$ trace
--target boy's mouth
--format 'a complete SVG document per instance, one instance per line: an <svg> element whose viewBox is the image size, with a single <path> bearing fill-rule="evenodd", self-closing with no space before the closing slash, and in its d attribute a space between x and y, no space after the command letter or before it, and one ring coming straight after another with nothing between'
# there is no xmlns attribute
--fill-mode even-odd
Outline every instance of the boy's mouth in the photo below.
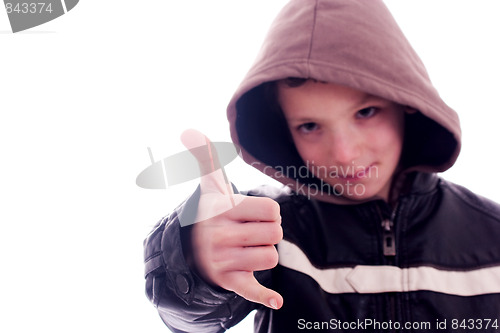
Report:
<svg viewBox="0 0 500 333"><path fill-rule="evenodd" d="M360 167L354 168L352 168L352 166L350 171L347 167L346 172L338 172L335 176L335 178L346 181L358 181L364 179L369 178L371 174L371 171L376 167L372 164L365 168Z"/></svg>

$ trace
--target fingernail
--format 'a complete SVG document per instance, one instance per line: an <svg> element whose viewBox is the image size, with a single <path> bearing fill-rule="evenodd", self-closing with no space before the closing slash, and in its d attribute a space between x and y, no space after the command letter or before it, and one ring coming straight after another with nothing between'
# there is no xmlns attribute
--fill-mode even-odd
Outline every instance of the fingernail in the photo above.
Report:
<svg viewBox="0 0 500 333"><path fill-rule="evenodd" d="M272 308L277 310L278 308L278 307L276 299L272 298L271 300L270 298L269 304Z"/></svg>

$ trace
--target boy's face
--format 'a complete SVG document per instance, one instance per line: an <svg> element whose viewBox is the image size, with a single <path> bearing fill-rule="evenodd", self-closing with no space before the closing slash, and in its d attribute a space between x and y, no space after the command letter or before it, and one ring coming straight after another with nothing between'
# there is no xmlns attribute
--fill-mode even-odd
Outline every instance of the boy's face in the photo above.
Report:
<svg viewBox="0 0 500 333"><path fill-rule="evenodd" d="M299 87L290 87L281 81L278 85L278 98L295 145L301 157L314 175L330 185L340 194L347 197L360 200L378 196L387 201L393 175L398 165L403 145L404 127L404 111L402 106L387 100L347 87L329 83L316 82L309 80Z"/></svg>

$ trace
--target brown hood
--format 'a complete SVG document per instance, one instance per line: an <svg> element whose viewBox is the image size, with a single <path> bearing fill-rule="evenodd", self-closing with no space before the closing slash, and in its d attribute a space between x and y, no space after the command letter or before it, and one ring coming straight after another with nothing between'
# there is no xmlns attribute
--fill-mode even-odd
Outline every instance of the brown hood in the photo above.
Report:
<svg viewBox="0 0 500 333"><path fill-rule="evenodd" d="M343 85L408 106L420 112L407 116L402 161L404 170L414 169L432 172L441 172L451 167L459 154L461 133L457 114L444 103L431 83L425 68L382 1L376 0L291 0L282 10L273 23L256 60L228 105L228 115L232 140L241 147L244 161L288 186L297 189L305 184L310 187L316 181L309 176L305 177L296 171L305 168L287 133L286 125L276 112L272 111L263 83L291 77L310 78ZM337 202L345 201L327 196L327 200ZM291 166L295 167L293 175L286 169Z"/></svg>

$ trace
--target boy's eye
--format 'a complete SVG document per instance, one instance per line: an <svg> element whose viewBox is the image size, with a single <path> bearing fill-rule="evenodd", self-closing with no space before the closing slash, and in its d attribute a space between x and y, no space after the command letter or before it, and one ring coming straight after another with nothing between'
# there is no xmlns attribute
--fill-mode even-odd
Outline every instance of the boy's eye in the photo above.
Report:
<svg viewBox="0 0 500 333"><path fill-rule="evenodd" d="M318 127L318 125L317 124L313 122L308 122L310 123L305 123L298 126L298 130L302 132L303 133L309 133L317 129Z"/></svg>
<svg viewBox="0 0 500 333"><path fill-rule="evenodd" d="M379 108L373 107L370 107L359 110L356 114L356 118L362 119L367 118L369 118L375 115L379 110Z"/></svg>

